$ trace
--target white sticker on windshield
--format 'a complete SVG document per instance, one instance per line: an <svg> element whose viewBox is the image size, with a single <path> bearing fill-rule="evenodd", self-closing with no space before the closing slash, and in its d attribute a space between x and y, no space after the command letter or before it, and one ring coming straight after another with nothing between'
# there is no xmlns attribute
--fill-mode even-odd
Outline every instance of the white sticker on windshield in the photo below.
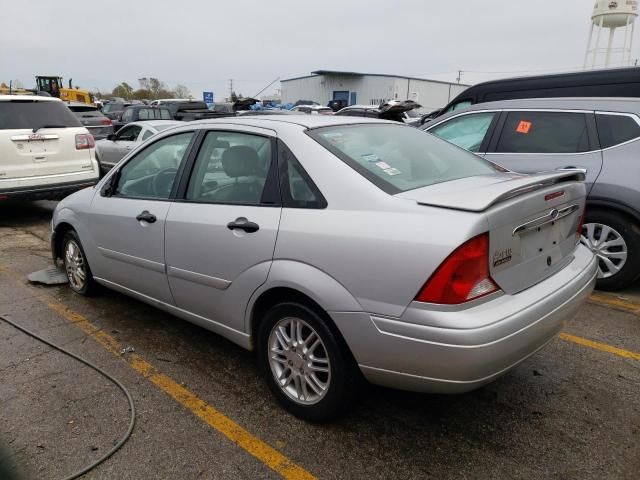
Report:
<svg viewBox="0 0 640 480"><path fill-rule="evenodd" d="M385 169L384 172L389 175L392 176L398 175L402 173L401 171L395 168L388 168L390 169Z"/></svg>
<svg viewBox="0 0 640 480"><path fill-rule="evenodd" d="M374 163L379 161L380 159L377 155L373 154L362 154L361 156L363 160Z"/></svg>
<svg viewBox="0 0 640 480"><path fill-rule="evenodd" d="M382 162L377 162L375 165L384 170L393 168L390 165L385 162L384 162L380 161Z"/></svg>

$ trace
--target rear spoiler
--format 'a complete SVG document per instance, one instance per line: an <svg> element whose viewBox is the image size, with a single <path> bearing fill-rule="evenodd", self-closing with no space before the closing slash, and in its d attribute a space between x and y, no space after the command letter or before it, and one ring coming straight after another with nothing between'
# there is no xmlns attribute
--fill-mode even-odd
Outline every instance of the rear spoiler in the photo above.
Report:
<svg viewBox="0 0 640 480"><path fill-rule="evenodd" d="M574 182L583 182L585 178L585 172L577 169L562 171L544 172L531 175L518 174L513 172L469 177L441 183L397 194L398 198L412 199L421 205L475 212L484 211L494 205L528 193L555 185Z"/></svg>

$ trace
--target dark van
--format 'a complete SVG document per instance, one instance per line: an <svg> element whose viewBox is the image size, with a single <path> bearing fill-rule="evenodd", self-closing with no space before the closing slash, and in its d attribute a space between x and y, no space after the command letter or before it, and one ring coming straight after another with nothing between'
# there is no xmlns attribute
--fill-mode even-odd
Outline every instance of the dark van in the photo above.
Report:
<svg viewBox="0 0 640 480"><path fill-rule="evenodd" d="M423 122L449 112L470 106L479 103L502 100L532 98L569 97L640 97L640 67L606 69L547 75L523 77L490 81L474 85L461 93L442 109L431 113L423 117Z"/></svg>

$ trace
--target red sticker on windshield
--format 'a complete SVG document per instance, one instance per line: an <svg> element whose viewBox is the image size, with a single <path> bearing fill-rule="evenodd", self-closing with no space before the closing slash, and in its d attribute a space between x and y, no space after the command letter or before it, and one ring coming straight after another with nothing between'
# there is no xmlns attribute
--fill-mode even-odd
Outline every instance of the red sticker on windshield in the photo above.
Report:
<svg viewBox="0 0 640 480"><path fill-rule="evenodd" d="M531 122L522 120L524 121L520 121L516 129L516 132L524 134L528 134L532 124Z"/></svg>

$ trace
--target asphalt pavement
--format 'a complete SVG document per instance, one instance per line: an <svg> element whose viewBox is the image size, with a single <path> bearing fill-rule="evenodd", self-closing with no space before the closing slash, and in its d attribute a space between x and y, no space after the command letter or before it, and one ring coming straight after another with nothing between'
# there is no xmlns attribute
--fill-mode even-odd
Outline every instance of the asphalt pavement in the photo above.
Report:
<svg viewBox="0 0 640 480"><path fill-rule="evenodd" d="M261 479L278 478L305 479L461 479L474 478L537 479L636 479L640 468L640 284L615 295L598 294L578 312L560 337L494 383L474 392L456 396L414 394L369 386L364 389L355 411L327 425L308 424L289 415L276 404L258 373L252 354L209 332L107 289L89 299L74 294L65 286L47 287L28 284L25 275L51 264L48 242L49 222L54 203L0 204L0 314L92 361L120 380L131 392L138 412L135 432L123 448L83 479ZM120 438L127 428L130 413L124 394L97 373L0 321L0 466L25 479L61 479L101 456Z"/></svg>

